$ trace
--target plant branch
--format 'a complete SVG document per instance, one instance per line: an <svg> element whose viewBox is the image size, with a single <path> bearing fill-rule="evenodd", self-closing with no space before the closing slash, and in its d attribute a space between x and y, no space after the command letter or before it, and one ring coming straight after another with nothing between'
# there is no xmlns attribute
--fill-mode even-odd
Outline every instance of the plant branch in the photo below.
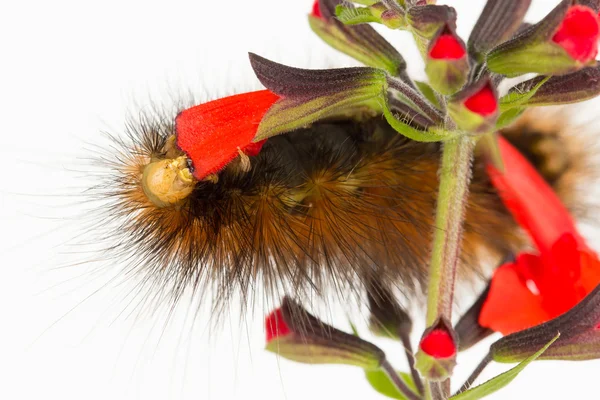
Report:
<svg viewBox="0 0 600 400"><path fill-rule="evenodd" d="M459 394L469 389L473 383L492 360L491 353L488 352L484 359L483 359L465 382L457 392L455 395Z"/></svg>
<svg viewBox="0 0 600 400"><path fill-rule="evenodd" d="M398 390L401 393L409 400L419 400L422 398L411 390L406 384L400 377L396 371L385 358L381 364L381 367L388 376L394 385Z"/></svg>
<svg viewBox="0 0 600 400"><path fill-rule="evenodd" d="M415 367L415 359L412 347L409 336L403 332L399 332L400 339L405 350L405 352L410 369L411 374L414 383L418 391L422 395L424 392L424 388L423 383L419 374Z"/></svg>

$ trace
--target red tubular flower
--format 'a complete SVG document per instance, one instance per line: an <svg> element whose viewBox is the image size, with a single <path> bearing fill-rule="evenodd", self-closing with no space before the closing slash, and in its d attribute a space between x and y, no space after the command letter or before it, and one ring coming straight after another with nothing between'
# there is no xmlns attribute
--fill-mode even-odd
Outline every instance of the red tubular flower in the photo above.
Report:
<svg viewBox="0 0 600 400"><path fill-rule="evenodd" d="M432 59L445 60L455 60L460 59L466 56L466 50L463 44L462 44L451 34L441 34L437 39L430 49L429 51L429 55Z"/></svg>
<svg viewBox="0 0 600 400"><path fill-rule="evenodd" d="M600 283L600 261L595 253L587 247L567 210L550 187L521 154L504 139L499 138L499 145L505 168L504 174L488 164L488 173L504 203L521 226L527 231L538 250L536 254L520 253L514 261L502 265L494 274L487 299L478 318L481 325L506 334L518 331L543 323L564 313L573 307Z"/></svg>
<svg viewBox="0 0 600 400"><path fill-rule="evenodd" d="M258 126L262 118L267 111L280 97L267 90L262 90L227 97L208 102L182 111L176 118L176 126L177 144L181 150L185 152L192 162L194 169L193 173L194 177L200 180L212 173L218 172L242 152L252 156L258 154L264 142L254 143L252 141L256 134Z"/></svg>
<svg viewBox="0 0 600 400"><path fill-rule="evenodd" d="M600 38L600 28L599 19L595 12L591 8L580 5L570 7L557 30L552 37L552 41L561 46L574 59L583 63L593 60L597 54L598 41Z"/></svg>
<svg viewBox="0 0 600 400"><path fill-rule="evenodd" d="M498 106L498 101L496 96L493 90L489 84L488 84L472 95L464 101L465 107L471 111L480 115L484 117L491 115L497 112Z"/></svg>

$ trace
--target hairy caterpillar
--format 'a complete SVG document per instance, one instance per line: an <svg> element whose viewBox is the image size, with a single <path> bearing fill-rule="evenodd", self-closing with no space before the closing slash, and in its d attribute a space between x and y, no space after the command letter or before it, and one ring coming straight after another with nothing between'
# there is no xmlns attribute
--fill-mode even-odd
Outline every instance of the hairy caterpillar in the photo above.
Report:
<svg viewBox="0 0 600 400"><path fill-rule="evenodd" d="M114 266L114 269L119 270L121 277L126 281L131 275L131 273L136 273L146 284L141 292L143 299L156 299L156 303L160 302L169 304L174 299L178 299L176 295L179 291L183 290L183 286L177 286L177 274L173 274L174 269L161 269L155 261L161 259L153 257L163 249L160 244L164 243L164 237L153 236L149 235L144 237L140 236L128 236L125 231L121 230L121 223L125 220L121 217L130 218L132 216L127 217L132 208L119 208L116 203L120 200L124 201L124 205L131 207L135 204L123 197L117 197L116 193L121 190L123 182L116 178L128 170L119 162L129 157L136 157L136 149L130 145L128 137L121 139L115 139L125 141L124 151L124 155L118 154L114 148L107 148L106 152L108 156L99 161L105 169L105 180L91 191L94 199L103 198L99 202L95 203L96 211L94 215L103 220L98 230L90 231L80 229L82 236L91 241L100 240L106 241L106 251L102 253L102 256L107 255L106 264ZM46 44L51 40L56 43L61 43L61 37L52 36L50 22L52 20L52 25L65 26L65 38L71 38L76 36L80 36L88 40L88 47L82 46L77 51L77 59L86 59L86 55L90 59L97 63L99 59L106 59L106 61L95 70L86 63L82 65L77 62L72 62L75 68L81 70L82 75L93 75L96 77L103 77L106 72L111 70L104 64L119 65L118 69L122 72L124 81L121 85L127 92L127 87L124 82L128 79L133 79L141 70L148 71L149 75L139 79L141 86L147 82L158 82L163 81L163 71L170 67L164 66L174 62L173 60L165 61L171 57L151 57L153 62L149 62L148 57L150 55L156 54L158 48L168 45L169 53L178 53L181 55L182 51L177 48L173 50L173 43L178 42L185 42L182 37L193 38L193 42L185 44L190 48L196 49L198 44L201 40L198 39L196 30L198 13L189 12L188 5L175 8L170 4L165 8L170 9L172 6L174 11L170 12L165 16L162 12L159 18L148 17L145 13L139 20L144 22L134 22L138 20L140 10L146 10L154 5L149 4L140 4L131 8L135 9L135 13L130 12L128 20L127 27L134 26L134 30L138 32L143 32L139 35L150 35L150 40L143 41L135 35L124 48L121 54L116 57L109 54L103 53L103 50L94 50L94 41L85 36L85 29L77 25L73 26L70 20L65 20L67 16L71 15L67 12L57 12L52 18L48 18L48 25L43 36L51 38L39 43ZM561 194L561 198L567 201L572 211L577 211L580 216L581 199L576 192L572 191L576 183L585 183L589 182L584 179L588 174L589 171L585 169L585 161L589 159L580 155L587 155L591 152L580 153L580 150L573 151L572 146L579 133L559 124L560 118L554 116L541 114L537 114L526 120L532 124L537 123L551 127L551 129L559 131L560 140L552 140L545 142L550 144L541 146L543 155L544 153L548 157L540 157L536 163L539 166L543 164L551 165L550 159L550 155L558 155L561 160L567 159L568 161L563 167L556 169L554 174L546 176L553 184L557 191ZM106 113L107 107L101 102L97 103L92 101L93 97L77 96L80 92L71 90L71 98L77 98L73 102L82 102L81 108L71 108L61 102L59 107L50 108L54 114L58 116L56 125L61 125L55 129L55 134L59 132L82 135L85 131L84 127L72 122L70 126L65 126L64 116L61 115L68 109L71 116L79 114L85 116L87 111L95 113L91 118L101 119L110 118ZM59 62L52 63L39 71L36 66L36 74L32 74L27 78L31 80L33 76L39 76L38 81L57 82L64 81L56 86L52 86L47 91L50 97L46 103L51 104L50 99L54 100L56 94L62 91L58 89L66 89L65 92L69 93L69 78L73 79L71 69L60 66L62 60L70 60L65 58L67 51L54 53L51 46L47 46L54 54ZM131 129L134 143L142 141L143 136L138 132L149 130L151 126L156 126L156 131L160 132L162 136L168 137L172 132L172 124L176 113L169 113L155 116L148 116L147 120L143 121L133 121ZM93 16L95 20L102 21L102 26L100 30L102 33L102 48L106 47L117 46L110 43L106 44L107 33L118 37L119 41L127 41L127 34L123 32L119 32L111 22L111 30L106 29L106 21L112 22L110 16L127 15L127 10L121 15L123 7L120 5L109 12L103 13L101 18L95 12ZM205 70L194 65L193 61L176 59L174 63L187 64L193 72L189 74L184 85L178 84L181 86L193 88L193 78L198 72L208 75L213 81L226 82L228 77L218 75L209 69ZM425 244L425 248L421 249L421 253L425 255L424 263L417 265L414 270L404 269L404 273L413 273L410 271L422 271L420 272L413 272L417 275L423 271L426 265L429 243L426 243L429 239L423 238L420 242ZM143 65L137 65L137 69L133 68L134 72L129 77L123 69L133 64L131 58L136 58L143 60L143 64L154 65L154 71L151 67L146 70ZM257 51L256 46L262 39L256 35L252 39L248 39L244 44L240 46L240 52L248 50ZM105 96L109 96L110 101L104 101L108 104L116 99L118 104L118 94L119 87L118 83L106 90ZM27 92L28 94L22 98L13 94L11 103L15 105L15 109L23 104L27 104L31 92ZM201 295L205 294L202 290L203 286L200 281L196 286L194 280L188 279L188 281L182 280L179 284L184 285L187 283L187 287L196 287L196 292ZM478 262L474 260L466 260L465 276L479 267ZM536 150L537 144L524 142L521 147L532 149L529 153L531 159L535 159ZM306 24L299 12L304 12L307 5L311 1L306 1L304 5L301 5L301 10L297 11L295 15L300 15L301 22L298 25ZM292 52L282 54L276 53L278 58L288 61L292 58ZM94 97L103 96L102 92L98 94L96 88L85 86L85 92L94 92ZM164 43L159 41L157 46L157 41L152 32L158 32L165 31L159 35L161 38L165 37ZM168 29L167 21L177 21L177 29ZM120 311L123 303L120 298L113 301L118 304L112 306ZM11 111L10 106L5 116L15 119L15 115L21 115ZM81 268L78 266L70 270L71 275L79 275ZM227 38L220 38L219 45L229 48L227 42ZM427 159L433 163L437 162L435 155L427 153ZM285 288L280 288L275 285L273 296L283 292ZM87 20L82 17L74 20L78 24L85 25ZM182 14L193 14L193 20L183 20ZM81 300L85 295L73 296L72 302L75 303ZM226 282L220 285L217 285L217 293L224 293L218 289L228 287ZM216 59L222 56L213 49L206 54L214 54ZM136 264L136 262L147 256L148 262L144 264ZM150 248L154 246L152 254L143 253L145 248ZM53 122L44 114L45 125L49 125ZM47 134L45 127L40 122L39 131ZM307 295L311 295L307 288L297 295ZM97 133L97 129L93 129L88 138L93 138ZM204 353L190 353L194 357L204 357ZM431 167L432 172L426 175L431 179L434 175L435 167ZM221 305L226 305L231 302L221 297ZM362 288L359 283L354 286L356 292L360 292ZM468 17L464 17L465 14L461 14L461 24L468 20ZM115 109L131 106L131 103L123 105L115 106ZM294 294L296 289L290 284L288 288L290 292ZM239 86L239 81L234 84L236 90L245 90ZM182 305L192 308L194 307L185 301L181 301ZM219 60L218 65L227 65L227 60ZM140 196L140 204L147 204L147 200ZM289 34L287 35L281 34L281 37L285 36L287 40L295 35ZM412 65L417 62L416 57L409 59ZM147 158L148 152L142 150L140 154ZM41 26L45 26L41 19L35 22ZM245 288L251 295L253 294L252 287ZM92 58L91 53L98 51L100 54ZM120 135L120 126L112 131L118 132L117 137ZM188 26L192 26L195 28L188 31L183 30ZM293 24L293 20L299 19L290 17L288 23ZM19 53L19 58L15 53L15 59L22 59L23 55ZM211 277L207 275L207 279L205 283L211 283ZM64 76L56 73L59 70L64 70ZM231 293L238 292L232 284ZM229 20L230 25L237 25L238 21L232 22ZM399 279L396 285L402 288L401 281ZM348 291L343 292L344 300L348 295ZM559 149L557 150L548 151L548 147ZM40 65L31 61L30 65L35 66ZM272 276L277 276L278 271L273 271ZM61 315L66 311L63 307L60 310ZM202 322L209 317L202 315ZM458 6L462 6L461 2L453 2ZM23 13L20 15L28 15L30 19L32 16L28 13ZM40 83L38 85L43 91L44 85ZM20 139L19 143L24 143L29 141ZM203 92L194 88L195 93L201 93ZM146 89L144 87L142 96L146 95ZM358 277L354 275L355 282L359 282ZM10 268L19 268L16 263ZM535 124L536 129L542 129L539 125ZM55 4L54 10L61 10ZM247 14L249 13L245 10L239 14ZM233 12L227 18L234 18ZM156 26L160 26L166 29L156 29ZM429 182L429 186L433 187L435 183ZM76 35L72 35L73 30L79 33ZM25 121L24 115L18 120ZM286 42L286 47L294 48ZM35 50L36 46L26 47ZM148 42L147 48L143 46L145 42ZM515 231L510 234L518 235L518 232ZM164 368L168 368L171 365L167 363ZM240 271L240 275L247 272L249 271ZM68 48L68 53L72 53L72 49ZM21 87L19 93L25 93ZM161 149L162 145L156 145L157 148ZM5 151L8 153L10 146L5 146L8 147ZM204 269L205 273L213 270ZM114 208L108 207L106 205L114 205ZM261 280L263 276L258 275L258 279ZM71 43L70 41L62 40L65 43ZM246 33L253 29L245 29ZM343 148L353 147L355 144L352 146L344 146ZM489 198L494 198L493 194L490 194ZM108 220L113 223L109 227ZM77 341L81 338L77 337L73 340ZM215 361L213 358L211 365L212 367ZM285 386L289 386L289 382L285 382ZM510 219L508 219L509 225L512 226ZM40 13L40 15L49 15L46 13ZM429 226L425 232L430 232ZM472 241L468 244L474 247ZM10 285L10 279L5 284ZM271 375L275 381L276 379L275 375ZM252 162L258 161L253 157ZM226 94L232 92L230 88ZM222 398L224 397L212 396L215 398ZM235 276L229 273L228 277ZM145 339L144 334L140 340ZM134 359L131 364L133 365L136 360ZM256 170L256 165L251 172ZM183 8L186 12L180 12ZM29 26L29 24L23 24L23 26ZM10 135L13 137L22 135ZM131 257L137 257L136 261ZM181 346L185 352L185 346ZM65 378L66 379L73 379L73 377ZM318 52L314 52L320 54L325 52ZM431 218L434 216L430 215L427 217ZM17 129L12 131L20 132ZM539 135L532 135L533 138ZM6 306L10 307L7 301ZM55 22L60 20L60 24ZM347 65L344 60L343 65ZM53 69L53 64L57 64ZM61 79L56 79L57 75ZM513 144L517 141L513 139ZM411 143L407 143L409 148ZM164 294L166 298L160 296ZM567 146L566 150L562 147ZM130 188L135 187L131 184ZM476 219L472 222L477 223ZM142 247L138 246L141 242ZM271 7L275 10L277 7ZM146 24L146 30L143 29ZM174 71L169 73L173 75ZM139 192L139 186L136 190ZM355 273L352 270L351 275ZM268 4L265 8L270 7ZM84 52L82 57L81 51ZM66 309L70 308L69 304ZM68 36L66 32L68 28ZM174 36L173 32L177 32ZM131 48L131 52L127 48ZM555 146L558 142L559 146ZM45 54L45 51L40 53ZM120 366L123 366L123 361ZM297 30L294 32L301 32ZM85 50L88 48L92 50ZM115 195L110 196L111 193ZM416 290L421 289L417 287ZM20 101L14 101L16 99Z"/></svg>
<svg viewBox="0 0 600 400"><path fill-rule="evenodd" d="M210 179L198 182L182 201L170 205L156 204L144 190L144 171L148 164L185 156L174 144L175 129L172 117L148 116L137 123L130 123L126 139L114 138L119 151L102 157L106 170L104 181L93 190L94 196L104 196L106 219L119 229L112 235L117 244L107 253L126 260L126 272L140 274L148 287L176 300L190 287L200 296L210 285L218 310L226 306L233 295L241 294L243 306L252 304L254 288L262 283L273 300L285 292L303 299L313 294L326 295L331 288L342 297L361 296L366 281L394 287L409 295L419 291L425 278L436 195L440 145L414 142L398 135L378 117L359 122L340 120L320 122L308 128L269 139L259 154L252 157L240 157ZM504 130L504 135L535 165L573 211L579 211L576 179L586 172L589 160L571 139L571 128L559 117L544 113L529 113L516 124ZM473 166L474 178L468 205L461 273L464 279L483 273L486 256L502 257L523 246L523 239L490 184L483 169L484 155L478 155Z"/></svg>

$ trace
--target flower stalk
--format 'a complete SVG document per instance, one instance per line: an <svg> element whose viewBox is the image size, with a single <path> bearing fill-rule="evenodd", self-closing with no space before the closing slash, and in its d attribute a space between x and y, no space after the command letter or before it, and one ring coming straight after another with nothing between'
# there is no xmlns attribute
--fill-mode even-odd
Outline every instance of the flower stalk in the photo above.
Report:
<svg viewBox="0 0 600 400"><path fill-rule="evenodd" d="M468 195L468 189L472 174L471 169L474 148L476 141L471 135L461 135L454 139L444 142L442 160L439 176L440 177L432 255L429 272L429 278L427 310L427 326L432 325L438 318L443 317L451 321L454 286L463 230L463 224L466 200Z"/></svg>

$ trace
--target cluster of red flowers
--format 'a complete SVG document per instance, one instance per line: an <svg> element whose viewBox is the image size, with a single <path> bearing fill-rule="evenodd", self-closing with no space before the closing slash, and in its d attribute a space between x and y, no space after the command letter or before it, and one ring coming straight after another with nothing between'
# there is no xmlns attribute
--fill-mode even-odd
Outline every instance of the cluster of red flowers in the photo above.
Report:
<svg viewBox="0 0 600 400"><path fill-rule="evenodd" d="M571 216L550 187L521 154L501 137L499 141L505 171L500 172L493 165L488 165L488 172L504 203L524 230L528 233L537 249L534 253L525 252L517 255L515 260L502 265L494 274L488 296L480 315L480 324L505 334L525 329L557 317L573 307L600 283L600 261L595 253L588 247L576 228Z"/></svg>

